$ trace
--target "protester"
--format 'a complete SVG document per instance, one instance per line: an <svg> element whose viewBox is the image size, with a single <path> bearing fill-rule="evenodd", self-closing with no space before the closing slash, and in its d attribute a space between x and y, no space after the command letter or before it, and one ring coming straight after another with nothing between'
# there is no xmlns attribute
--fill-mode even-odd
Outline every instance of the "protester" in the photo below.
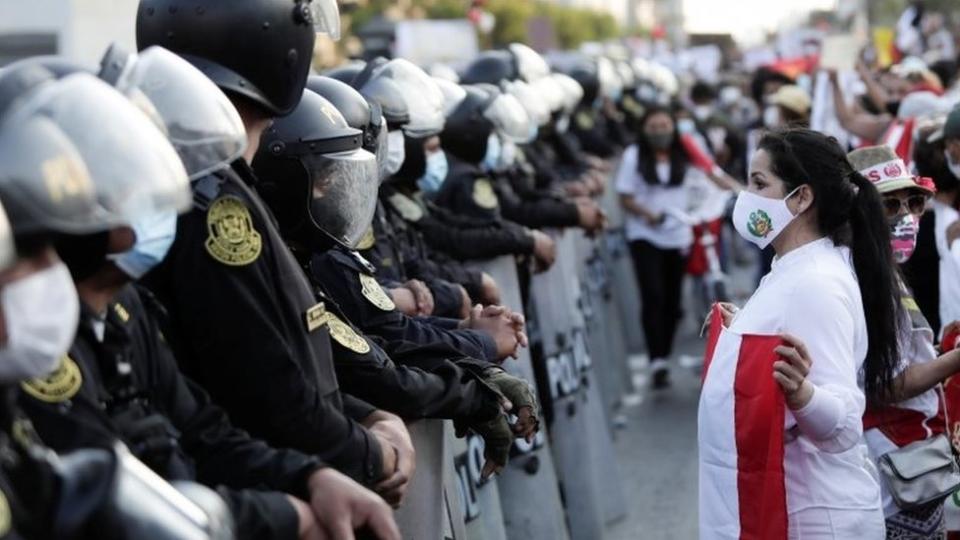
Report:
<svg viewBox="0 0 960 540"><path fill-rule="evenodd" d="M720 503L737 491L737 468L751 466L739 462L723 427L736 423L737 429L756 429L763 438L763 424L783 432L780 451L770 454L767 472L783 467L783 477L771 473L767 481L784 485L789 538L882 538L884 529L877 480L864 465L861 417L867 401L874 403L889 397L898 354L898 287L891 261L888 227L879 195L870 182L852 168L836 141L812 130L793 129L771 132L762 139L752 163L747 191L740 193L734 212L734 224L741 236L760 247L772 246L777 254L772 269L743 308L723 307L723 328L706 373L699 410L700 502L701 538L729 538L745 518L742 507ZM740 341L756 335L780 335L781 345L769 343L755 355L777 353L771 375L782 393L787 409L781 414L734 418L730 394L742 375L735 367L745 353Z"/></svg>

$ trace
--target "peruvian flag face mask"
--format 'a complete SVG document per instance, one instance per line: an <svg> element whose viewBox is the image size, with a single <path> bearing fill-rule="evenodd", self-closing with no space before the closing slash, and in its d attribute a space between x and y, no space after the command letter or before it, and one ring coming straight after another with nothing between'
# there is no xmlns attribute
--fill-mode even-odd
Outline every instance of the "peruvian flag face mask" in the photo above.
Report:
<svg viewBox="0 0 960 540"><path fill-rule="evenodd" d="M917 215L908 213L891 225L891 246L895 260L898 264L902 264L909 260L915 250L919 228Z"/></svg>

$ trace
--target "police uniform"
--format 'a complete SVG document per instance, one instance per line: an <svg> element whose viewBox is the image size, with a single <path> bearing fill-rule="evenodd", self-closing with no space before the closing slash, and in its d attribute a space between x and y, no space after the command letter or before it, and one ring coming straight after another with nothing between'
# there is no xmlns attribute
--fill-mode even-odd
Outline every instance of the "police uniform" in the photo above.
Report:
<svg viewBox="0 0 960 540"><path fill-rule="evenodd" d="M452 361L458 354L449 348L422 346L400 342L392 344L381 338L366 336L354 325L320 282L315 281L317 296L326 308L314 324L326 324L329 328L334 353L336 372L342 389L380 408L394 413L406 419L436 418L455 419L471 424L491 420L500 412L498 394L482 381L482 372L493 364L463 358ZM394 354L388 355L383 346L390 347Z"/></svg>
<svg viewBox="0 0 960 540"><path fill-rule="evenodd" d="M356 322L364 333L391 343L403 342L421 345L444 344L461 356L489 361L497 361L497 348L493 338L484 332L470 329L458 329L460 320L435 317L425 318L412 318L397 310L392 301L376 280L372 266L356 253L337 247L324 252L314 253L310 260L308 273L315 284L322 284L324 290L337 304L347 319Z"/></svg>
<svg viewBox="0 0 960 540"><path fill-rule="evenodd" d="M165 479L197 481L214 486L227 486L218 490L232 510L242 538L297 538L298 518L285 493L309 500L307 477L324 465L317 459L293 450L278 450L232 426L223 410L211 403L209 396L197 385L183 377L152 316L131 284L125 287L110 306L102 319L84 307L77 339L57 370L49 378L22 383L21 403L45 442L61 453L85 447L110 447L117 438L137 457ZM256 491L244 488L268 489L273 491Z"/></svg>
<svg viewBox="0 0 960 540"><path fill-rule="evenodd" d="M358 252L374 266L378 280L387 288L401 286L411 278L423 281L430 290L434 299L434 315L442 317L458 317L462 310L463 300L459 285L463 286L473 298L480 298L470 293L471 289L478 295L481 287L481 276L479 271L470 270L453 261L449 261L451 268L446 274L451 276L454 272L467 283L455 283L440 277L441 272L435 263L424 258L417 252L425 248L421 239L414 236L412 243L406 238L411 232L400 219L399 225L403 228L398 231L382 203L378 203L372 226L358 247Z"/></svg>
<svg viewBox="0 0 960 540"><path fill-rule="evenodd" d="M616 132L616 123L611 121L607 116L596 111L591 106L581 105L575 110L571 124L571 132L576 138L582 150L588 153L604 158L612 157L617 149L614 141L626 135Z"/></svg>
<svg viewBox="0 0 960 540"><path fill-rule="evenodd" d="M525 226L535 228L555 227L560 228L579 226L579 212L576 205L557 196L536 191L533 187L536 174L531 165L524 161L516 164L505 172L493 174L494 186L503 216L507 219Z"/></svg>
<svg viewBox="0 0 960 540"><path fill-rule="evenodd" d="M331 356L328 327L310 325L311 316L323 307L318 304L302 270L278 234L274 219L251 188L257 181L245 161L237 160L231 168L199 179L194 186L195 208L179 218L177 238L163 263L147 276L146 282L169 311L169 324L164 328L184 372L202 385L229 414L232 422L277 447L289 447L313 454L361 483L372 485L382 477L381 451L378 441L357 422L376 410L371 405L339 393Z"/></svg>

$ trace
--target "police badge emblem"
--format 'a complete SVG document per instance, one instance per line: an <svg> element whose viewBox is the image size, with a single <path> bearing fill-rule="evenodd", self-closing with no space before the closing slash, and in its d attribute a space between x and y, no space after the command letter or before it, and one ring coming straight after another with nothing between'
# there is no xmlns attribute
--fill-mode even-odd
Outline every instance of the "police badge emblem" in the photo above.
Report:
<svg viewBox="0 0 960 540"><path fill-rule="evenodd" d="M391 298L385 293L383 289L374 277L361 273L359 274L360 282L362 287L361 292L364 297L380 310L385 311L393 311L396 307Z"/></svg>
<svg viewBox="0 0 960 540"><path fill-rule="evenodd" d="M42 401L50 403L59 403L73 398L82 386L83 380L79 367L73 359L65 355L56 370L46 377L32 379L21 383L22 389L31 396Z"/></svg>
<svg viewBox="0 0 960 540"><path fill-rule="evenodd" d="M262 247L262 239L259 233L254 229L251 216L248 209L240 199L232 196L218 198L210 207L207 214L208 237L205 243L206 250L214 259L226 265L233 266L244 266L253 262L259 257Z"/></svg>
<svg viewBox="0 0 960 540"><path fill-rule="evenodd" d="M482 208L487 209L495 209L498 205L498 199L489 180L484 178L475 180L473 187L473 199L476 204Z"/></svg>
<svg viewBox="0 0 960 540"><path fill-rule="evenodd" d="M356 333L352 327L341 320L334 313L326 312L326 321L330 332L330 336L340 345L358 354L365 354L369 353L371 349L369 343L361 336Z"/></svg>

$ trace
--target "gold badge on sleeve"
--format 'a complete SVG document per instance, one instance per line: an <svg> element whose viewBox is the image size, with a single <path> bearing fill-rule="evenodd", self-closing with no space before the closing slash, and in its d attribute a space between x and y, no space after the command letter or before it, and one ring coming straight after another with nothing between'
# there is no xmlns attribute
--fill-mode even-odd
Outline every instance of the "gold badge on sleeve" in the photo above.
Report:
<svg viewBox="0 0 960 540"><path fill-rule="evenodd" d="M498 205L498 199L489 180L484 178L475 180L473 187L473 199L476 204L482 208L487 209L495 209Z"/></svg>
<svg viewBox="0 0 960 540"><path fill-rule="evenodd" d="M362 288L361 291L363 296L370 302L379 309L383 311L393 311L396 307L393 301L386 293L374 277L363 273L359 273L359 277Z"/></svg>
<svg viewBox="0 0 960 540"><path fill-rule="evenodd" d="M358 354L365 354L369 353L371 349L369 343L361 336L349 325L340 319L334 314L328 311L325 316L330 332L330 336L338 343L342 346Z"/></svg>
<svg viewBox="0 0 960 540"><path fill-rule="evenodd" d="M253 262L259 257L262 247L262 239L260 235L255 229L248 208L239 198L232 196L225 196L216 200L210 207L207 214L208 237L205 243L206 250L214 259L228 266L244 266Z"/></svg>
<svg viewBox="0 0 960 540"><path fill-rule="evenodd" d="M57 403L65 401L76 395L84 382L79 367L73 359L65 355L56 370L46 377L32 379L21 383L22 389L28 394L37 399L50 403Z"/></svg>

